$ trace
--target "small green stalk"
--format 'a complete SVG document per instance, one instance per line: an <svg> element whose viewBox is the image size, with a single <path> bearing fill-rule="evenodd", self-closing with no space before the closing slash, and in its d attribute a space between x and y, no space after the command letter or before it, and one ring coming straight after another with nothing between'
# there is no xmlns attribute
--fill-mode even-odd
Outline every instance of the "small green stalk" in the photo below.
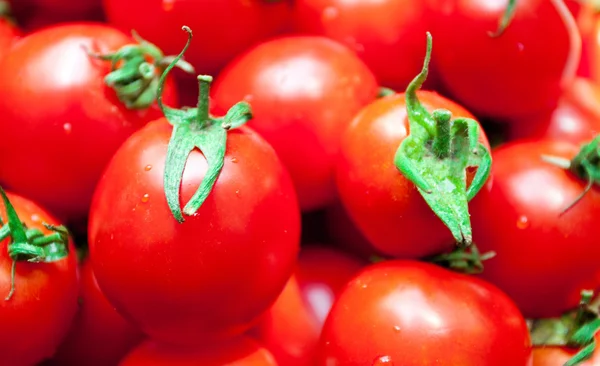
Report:
<svg viewBox="0 0 600 366"><path fill-rule="evenodd" d="M432 46L432 35L427 32L427 52L421 73L415 77L406 90L406 107L410 128L410 135L403 140L396 153L394 160L395 165L400 172L413 183L433 211L451 231L455 240L459 246L465 247L472 244L472 232L467 204L481 189L489 177L491 166L491 157L487 148L479 142L480 128L475 120L467 118L452 119L450 111L439 109L430 114L418 99L417 92L427 78ZM467 188L467 167L478 167L471 185Z"/></svg>
<svg viewBox="0 0 600 366"><path fill-rule="evenodd" d="M513 18L516 12L516 6L517 0L509 0L506 8L502 16L499 21L498 28L493 32L489 32L490 37L497 37L501 36L509 25Z"/></svg>
<svg viewBox="0 0 600 366"><path fill-rule="evenodd" d="M0 186L0 195L4 203L7 219L7 225L0 218L0 226L0 241L10 238L7 250L9 255L13 262L11 272L11 288L9 293L5 299L7 301L11 299L15 291L15 280L16 266L18 261L25 261L37 263L41 262L48 263L62 260L68 256L68 246L69 234L67 230L64 226L56 226L45 224L43 225L53 233L45 235L38 229L26 229L8 198L4 190Z"/></svg>
<svg viewBox="0 0 600 366"><path fill-rule="evenodd" d="M481 254L477 246L474 242L473 244L468 247L456 247L451 253L445 253L431 257L428 261L456 272L467 274L479 274L483 272L484 268L484 262L496 256L496 253L492 251Z"/></svg>
<svg viewBox="0 0 600 366"><path fill-rule="evenodd" d="M163 52L156 46L140 37L136 32L132 30L132 35L138 44L130 44L122 47L114 53L102 54L90 53L91 56L102 60L111 61L111 72L104 77L105 84L114 89L119 99L129 109L146 109L155 102L158 89L159 78L167 66L171 64L175 58L171 56L164 56ZM177 59L176 66L188 73L195 73L193 66L185 61Z"/></svg>
<svg viewBox="0 0 600 366"><path fill-rule="evenodd" d="M250 106L247 102L240 102L230 108L224 117L216 118L209 115L209 89L213 78L206 75L197 76L200 90L197 108L181 110L171 108L164 105L162 99L162 94L165 81L168 74L177 64L188 48L192 38L192 32L186 25L182 29L188 33L188 40L184 48L178 56L173 59L170 65L166 68L159 81L157 101L166 118L173 127L173 130L167 150L164 177L165 196L169 207L175 219L180 223L184 222L183 214L190 216L196 213L210 193L224 165L227 137L228 131L241 126L252 118ZM202 152L208 164L208 170L198 189L185 207L181 211L179 194L183 173L188 156L196 148Z"/></svg>

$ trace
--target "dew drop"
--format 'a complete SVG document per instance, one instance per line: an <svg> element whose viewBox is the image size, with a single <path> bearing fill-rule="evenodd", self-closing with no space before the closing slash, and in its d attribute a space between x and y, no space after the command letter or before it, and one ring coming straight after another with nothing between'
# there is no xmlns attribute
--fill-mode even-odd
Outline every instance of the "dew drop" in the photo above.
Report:
<svg viewBox="0 0 600 366"><path fill-rule="evenodd" d="M364 45L358 43L356 39L352 37L346 37L344 40L347 45L356 52L359 53L365 52L364 51Z"/></svg>
<svg viewBox="0 0 600 366"><path fill-rule="evenodd" d="M323 11L321 15L321 19L323 22L327 22L335 20L339 15L339 10L335 7L331 6L327 6Z"/></svg>
<svg viewBox="0 0 600 366"><path fill-rule="evenodd" d="M392 366L394 365L392 360L391 357L386 355L387 356L383 356L379 357L373 361L372 366Z"/></svg>
<svg viewBox="0 0 600 366"><path fill-rule="evenodd" d="M528 228L530 224L527 217L523 215L519 217L516 224L518 229L524 229Z"/></svg>
<svg viewBox="0 0 600 366"><path fill-rule="evenodd" d="M248 94L243 97L243 100L249 103L252 102L253 98L253 95L249 94Z"/></svg>
<svg viewBox="0 0 600 366"><path fill-rule="evenodd" d="M148 202L149 198L149 193L148 195L147 193L143 195L141 199L142 202L144 203Z"/></svg>
<svg viewBox="0 0 600 366"><path fill-rule="evenodd" d="M36 223L40 221L40 219L39 215L35 214L32 214L31 217L32 222L36 222Z"/></svg>
<svg viewBox="0 0 600 366"><path fill-rule="evenodd" d="M396 324L393 328L394 332L399 333L401 331L401 327L397 325Z"/></svg>
<svg viewBox="0 0 600 366"><path fill-rule="evenodd" d="M239 160L235 157L232 157L231 160L232 163L237 163L238 161Z"/></svg>
<svg viewBox="0 0 600 366"><path fill-rule="evenodd" d="M72 126L69 122L63 124L63 128L66 134L70 134L72 131Z"/></svg>
<svg viewBox="0 0 600 366"><path fill-rule="evenodd" d="M363 289L365 289L369 286L365 283L361 285L362 290Z"/></svg>
<svg viewBox="0 0 600 366"><path fill-rule="evenodd" d="M152 165L146 165L144 168L145 171L150 171L152 169Z"/></svg>
<svg viewBox="0 0 600 366"><path fill-rule="evenodd" d="M165 12L169 12L173 10L175 2L175 0L163 0L162 3L162 7Z"/></svg>
<svg viewBox="0 0 600 366"><path fill-rule="evenodd" d="M518 44L517 42L517 45L518 51L523 52L524 50L524 44L519 42Z"/></svg>
<svg viewBox="0 0 600 366"><path fill-rule="evenodd" d="M240 191L238 190L236 190L235 193L237 195L239 195Z"/></svg>

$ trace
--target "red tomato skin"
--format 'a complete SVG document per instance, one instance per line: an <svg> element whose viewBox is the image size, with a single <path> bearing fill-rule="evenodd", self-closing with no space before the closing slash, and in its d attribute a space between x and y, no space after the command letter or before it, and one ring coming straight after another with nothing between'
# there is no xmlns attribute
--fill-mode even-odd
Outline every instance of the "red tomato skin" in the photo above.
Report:
<svg viewBox="0 0 600 366"><path fill-rule="evenodd" d="M74 366L81 365L97 366L116 365L126 354L143 340L143 334L124 319L107 300L100 290L95 279L90 261L86 260L80 267L80 286L79 293L81 306L68 334L53 357L50 365Z"/></svg>
<svg viewBox="0 0 600 366"><path fill-rule="evenodd" d="M409 133L409 127L404 94L396 95L380 99L363 108L356 116L342 137L341 152L337 160L337 185L340 198L350 217L370 243L381 253L403 259L414 259L447 251L453 248L454 242L451 233L429 207L420 195L415 186L399 172L394 163L394 156L401 143ZM474 118L469 112L455 103L433 92L420 90L417 95L424 107L430 111L439 108L445 108L451 111L454 118L461 117ZM481 142L488 146L486 135L482 133L480 137Z"/></svg>
<svg viewBox="0 0 600 366"><path fill-rule="evenodd" d="M294 181L302 210L307 211L322 208L335 199L334 167L339 147L340 135L360 108L375 99L378 89L375 78L369 69L346 47L332 40L323 37L301 36L289 36L262 43L231 62L215 82L212 95L216 110L225 110L238 101L244 99L251 103L255 118L248 124L269 141L288 169Z"/></svg>
<svg viewBox="0 0 600 366"><path fill-rule="evenodd" d="M430 365L495 366L518 365L531 366L531 345L527 326L524 319L510 298L494 286L475 277L452 272L425 262L390 260L369 266L354 277L341 292L325 323L320 342L320 351L316 365L401 365L405 366Z"/></svg>
<svg viewBox="0 0 600 366"><path fill-rule="evenodd" d="M195 37L186 54L186 59L193 64L199 73L215 75L233 58L250 47L285 30L291 15L289 3L282 1L277 2L226 0L215 1L203 0L130 0L125 2L120 0L103 0L104 6L109 23L127 31L134 29L168 53L177 54L186 43L181 30L182 25L186 25L192 29Z"/></svg>
<svg viewBox="0 0 600 366"><path fill-rule="evenodd" d="M571 17L568 11L560 12L550 0L525 0L517 2L515 14L510 24L500 37L491 37L489 33L495 31L509 1L475 0L428 0L432 36L434 41L433 56L438 73L444 87L455 100L477 115L504 120L521 117L553 109L562 91L561 83L573 77L580 57L579 48L571 42L570 34L577 31L575 23L567 25L560 14ZM540 38L553 41L539 42Z"/></svg>
<svg viewBox="0 0 600 366"><path fill-rule="evenodd" d="M310 245L302 248L295 271L276 301L262 317L260 322L248 333L269 349L280 365L293 366L304 366L312 364L324 321L335 300L336 295L346 284L365 264L359 259L336 249L314 245Z"/></svg>
<svg viewBox="0 0 600 366"><path fill-rule="evenodd" d="M87 216L94 188L105 166L121 143L132 133L150 120L160 118L162 114L156 105L146 110L128 110L118 99L114 91L105 85L103 79L110 69L110 63L90 58L83 47L100 52L114 51L124 45L133 42L129 36L107 25L93 24L68 24L52 27L32 33L18 41L12 50L0 63L0 112L3 117L0 121L0 135L6 140L0 147L0 182L7 187L38 202L62 219L73 221L82 219ZM167 85L165 89L165 103L172 105L176 103L174 85Z"/></svg>
<svg viewBox="0 0 600 366"><path fill-rule="evenodd" d="M177 223L168 208L163 187L164 162L172 128L164 118L149 124L126 141L114 156L97 188L90 215L89 236L90 256L99 287L117 310L155 340L173 343L198 343L231 337L245 332L259 316L274 302L292 273L299 248L300 232L300 214L291 179L270 145L247 127L229 132L224 167L207 199L199 210L182 224ZM182 203L186 203L197 189L207 170L207 163L200 151L195 150L189 155L181 186Z"/></svg>
<svg viewBox="0 0 600 366"><path fill-rule="evenodd" d="M577 353L578 349L569 349L565 347L559 347L550 346L546 347L534 347L532 352L533 354L533 366L563 366L568 361ZM578 364L578 366L600 366L600 352L595 351L590 359ZM597 336L595 340L599 340Z"/></svg>
<svg viewBox="0 0 600 366"><path fill-rule="evenodd" d="M7 54L14 44L22 35L21 30L13 23L5 18L0 18L0 60Z"/></svg>
<svg viewBox="0 0 600 366"><path fill-rule="evenodd" d="M562 169L541 160L543 154L571 159L579 150L577 145L548 140L534 140L509 143L498 148L493 154L493 183L486 186L472 202L471 209L474 239L482 252L495 251L497 256L485 262L485 270L481 276L501 288L514 300L526 317L537 318L556 317L578 305L581 290L600 288L600 270L595 259L600 253L600 248L597 244L598 230L597 218L600 213L600 191L595 187L575 206L561 216L561 212L583 191L586 183Z"/></svg>
<svg viewBox="0 0 600 366"><path fill-rule="evenodd" d="M74 244L69 242L70 253L67 258L51 263L38 263L18 262L16 267L15 292L9 301L3 300L10 291L12 262L7 252L8 239L0 242L0 247L4 248L0 253L0 324L2 324L2 335L0 339L0 353L3 365L18 366L30 366L50 357L66 335L77 310L77 299L78 278ZM36 203L22 196L7 192L8 197L20 218L28 228L37 228L46 234L50 232L41 224L61 225L59 221ZM5 224L7 220L4 205L0 203L0 216Z"/></svg>
<svg viewBox="0 0 600 366"><path fill-rule="evenodd" d="M18 21L26 30L30 31L55 24L72 21L101 20L103 16L101 5L101 0L79 0L75 1L71 0L8 0L12 11Z"/></svg>
<svg viewBox="0 0 600 366"><path fill-rule="evenodd" d="M300 0L295 3L295 21L297 32L326 36L347 45L368 65L382 85L398 90L404 90L408 84L422 69L422 57L426 51L425 34L427 28L424 2L419 0L350 1L342 0ZM434 79L429 77L426 85L432 85Z"/></svg>
<svg viewBox="0 0 600 366"><path fill-rule="evenodd" d="M227 342L223 344L212 344L204 349L200 348L194 348L192 349L168 345L162 345L152 341L147 341L143 343L135 349L120 362L118 366L221 366L225 365L230 366L279 366L270 352L251 339L244 337Z"/></svg>
<svg viewBox="0 0 600 366"><path fill-rule="evenodd" d="M580 144L590 141L600 133L600 87L587 78L576 78L564 92L557 107L551 112L518 124L511 125L510 134L510 139L553 139Z"/></svg>

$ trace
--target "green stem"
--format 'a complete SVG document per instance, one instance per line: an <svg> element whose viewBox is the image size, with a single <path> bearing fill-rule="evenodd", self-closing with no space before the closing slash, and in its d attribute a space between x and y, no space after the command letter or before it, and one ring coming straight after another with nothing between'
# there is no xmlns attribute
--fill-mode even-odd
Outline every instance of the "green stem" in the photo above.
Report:
<svg viewBox="0 0 600 366"><path fill-rule="evenodd" d="M502 35L506 29L510 24L516 12L516 8L517 0L509 0L506 8L502 16L499 21L498 28L493 32L489 32L490 37L498 37Z"/></svg>
<svg viewBox="0 0 600 366"><path fill-rule="evenodd" d="M380 87L378 91L377 98L381 98L397 94L396 91L390 88L384 87Z"/></svg>
<svg viewBox="0 0 600 366"><path fill-rule="evenodd" d="M199 91L197 111L197 121L199 121L200 127L204 127L204 125L209 119L209 105L210 85L214 79L210 76L206 75L198 75L197 79L199 83Z"/></svg>
<svg viewBox="0 0 600 366"><path fill-rule="evenodd" d="M443 109L434 110L432 115L435 122L436 133L434 137L433 144L433 149L437 156L441 158L446 158L450 155L451 139L451 120L452 116L450 111Z"/></svg>

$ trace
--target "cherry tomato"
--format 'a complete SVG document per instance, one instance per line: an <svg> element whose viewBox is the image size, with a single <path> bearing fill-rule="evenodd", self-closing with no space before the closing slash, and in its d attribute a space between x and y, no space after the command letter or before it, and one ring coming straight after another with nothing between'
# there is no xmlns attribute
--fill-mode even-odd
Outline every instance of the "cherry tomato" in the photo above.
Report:
<svg viewBox="0 0 600 366"><path fill-rule="evenodd" d="M11 275L12 261L8 254L7 247L10 239L0 240L0 274L0 322L2 326L2 335L0 339L0 352L2 364L13 366L27 366L36 364L51 356L67 333L77 310L77 265L73 243L69 240L69 253L67 257L50 263L32 263L25 261L17 261L16 267L14 292L9 300L5 300L11 289ZM7 196L20 219L28 229L39 229L45 234L52 233L42 224L59 225L59 221L36 203L22 196L7 192ZM6 207L1 204L0 219L7 226Z"/></svg>
<svg viewBox="0 0 600 366"><path fill-rule="evenodd" d="M193 343L204 344L207 340L222 339L243 333L276 299L293 271L300 238L300 214L291 179L270 145L248 127L229 131L224 166L212 190L198 211L180 224L176 221L167 204L163 179L167 147L173 128L164 118L150 123L130 137L115 154L97 187L90 215L89 238L90 256L99 287L116 309L154 339L174 343ZM206 175L208 162L197 148L191 152L186 164L181 185L181 201L188 202Z"/></svg>
<svg viewBox="0 0 600 366"><path fill-rule="evenodd" d="M363 108L354 119L342 137L341 152L337 159L337 185L341 200L350 217L370 243L381 253L397 257L414 259L447 251L453 248L454 243L451 233L425 202L413 184L399 172L394 163L394 157L397 149L409 133L409 127L404 94L399 94L380 99ZM425 108L430 111L441 107L451 111L454 118L461 117L474 118L469 112L455 103L433 92L425 91L418 91L417 96ZM480 141L488 145L485 134L480 134Z"/></svg>
<svg viewBox="0 0 600 366"><path fill-rule="evenodd" d="M574 77L580 58L580 37L573 16L561 0L527 0L517 1L514 17L501 35L494 36L509 1L473 0L428 0L431 30L434 41L434 60L443 86L453 98L478 116L507 120L543 112L554 108L561 93L563 85ZM543 38L552 42L540 42Z"/></svg>
<svg viewBox="0 0 600 366"><path fill-rule="evenodd" d="M192 29L195 39L185 57L195 66L197 72L214 75L227 63L241 52L264 39L274 36L284 30L290 18L290 7L286 1L268 1L260 0L254 1L226 0L213 1L203 0L104 0L104 6L109 22L127 31L134 29L168 53L176 53L181 50L184 42L180 41L181 26L186 25Z"/></svg>
<svg viewBox="0 0 600 366"><path fill-rule="evenodd" d="M155 104L147 109L128 109L119 100L115 92L103 82L110 69L110 62L93 58L85 50L101 53L114 52L121 47L133 42L132 38L112 27L98 24L67 24L48 28L30 34L20 40L0 64L0 135L5 140L0 147L0 182L7 187L36 201L64 220L79 221L87 216L94 188L105 166L118 147L129 135L149 121L163 116ZM176 101L173 85L166 85L165 102L174 105Z"/></svg>
<svg viewBox="0 0 600 366"><path fill-rule="evenodd" d="M101 4L101 0L79 0L75 1L69 0L8 0L11 6L11 9L18 20L26 29L32 30L58 23L71 21L94 20L102 20L103 14Z"/></svg>
<svg viewBox="0 0 600 366"><path fill-rule="evenodd" d="M306 211L322 208L335 199L334 169L338 151L340 136L357 111L376 97L378 88L374 76L352 51L335 41L323 37L291 36L266 42L253 48L232 62L217 79L213 91L214 102L216 110L224 110L243 98L251 103L255 118L248 124L271 143L290 172L298 194L301 208Z"/></svg>
<svg viewBox="0 0 600 366"><path fill-rule="evenodd" d="M428 263L412 261L392 260L371 265L355 276L341 292L325 323L320 343L320 353L316 365L401 365L405 366L420 365L507 366L529 366L531 361L530 338L525 320L509 297L494 286L475 277L452 272Z"/></svg>
<svg viewBox="0 0 600 366"><path fill-rule="evenodd" d="M498 148L493 154L494 163L492 171L494 178L493 183L484 188L471 203L471 210L474 240L482 252L494 251L497 255L486 262L482 277L500 287L514 300L526 317L537 318L556 317L578 306L581 290L600 288L600 270L595 259L600 253L597 239L600 234L596 217L600 214L600 191L595 187L569 210L565 211L584 190L586 182L573 174L543 160L541 155L547 155L570 159L574 157L580 148L576 145L548 140L535 140L509 143Z"/></svg>
<svg viewBox="0 0 600 366"><path fill-rule="evenodd" d="M73 366L82 365L98 366L115 365L133 348L143 340L142 333L122 318L104 296L98 287L92 269L91 262L87 260L80 266L80 288L79 293L80 305L78 313L68 335L64 340L53 357L51 365Z"/></svg>
<svg viewBox="0 0 600 366"><path fill-rule="evenodd" d="M572 349L565 347L546 346L542 347L533 347L533 366L562 366L574 356L579 351L576 349ZM600 366L600 353L597 349L593 354L591 358L576 365L578 366ZM596 337L596 341L598 341L598 337Z"/></svg>
<svg viewBox="0 0 600 366"><path fill-rule="evenodd" d="M278 366L270 352L247 337L221 344L212 344L203 348L187 348L161 344L151 341L147 341L143 343L122 360L119 366L195 366L199 365L206 366Z"/></svg>
<svg viewBox="0 0 600 366"><path fill-rule="evenodd" d="M12 22L5 18L0 17L0 60L7 54L14 44L22 35L21 30Z"/></svg>

